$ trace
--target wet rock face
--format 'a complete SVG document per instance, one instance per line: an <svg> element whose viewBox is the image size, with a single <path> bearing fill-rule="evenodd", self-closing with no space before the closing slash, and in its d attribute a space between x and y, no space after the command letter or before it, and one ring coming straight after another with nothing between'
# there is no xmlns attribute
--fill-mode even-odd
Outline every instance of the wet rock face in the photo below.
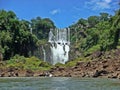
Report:
<svg viewBox="0 0 120 90"><path fill-rule="evenodd" d="M48 43L43 46L45 53L43 51L43 50L42 48L42 53L44 53L43 55L42 61L43 60L47 62L52 63L51 58L51 49L50 48L51 44L49 43Z"/></svg>
<svg viewBox="0 0 120 90"><path fill-rule="evenodd" d="M51 51L52 43L51 45L48 41L48 43L42 44L35 50L37 51L34 51L34 56L35 56L41 59L42 60L46 61L50 63L53 63L52 50ZM72 60L73 60L82 55L82 54L79 50L79 49L73 47L75 46L70 45L70 50L68 55L69 61ZM55 46L56 48L56 43ZM66 54L66 53L65 52L65 54Z"/></svg>
<svg viewBox="0 0 120 90"><path fill-rule="evenodd" d="M63 64L69 60L69 45L66 43L61 43L59 44L56 42L54 43L50 44L52 43L47 43L43 45L40 45L36 51L34 52L34 56L35 56L41 59L42 60L43 60L50 63L54 65L54 64L59 63L63 63Z"/></svg>
<svg viewBox="0 0 120 90"><path fill-rule="evenodd" d="M69 60L73 60L81 56L83 54L78 50L80 49L76 48L72 45L70 46L69 59Z"/></svg>
<svg viewBox="0 0 120 90"><path fill-rule="evenodd" d="M46 61L50 63L52 62L51 59L51 51L50 46L52 46L48 43L47 43L43 45L40 45L34 53L34 57L35 56L39 58L42 60Z"/></svg>
<svg viewBox="0 0 120 90"><path fill-rule="evenodd" d="M50 63L53 63L52 51L51 50L52 45L50 43L46 43L41 45L36 49L38 50L34 51L34 56L35 56L41 59L42 60L46 61ZM73 47L75 46L70 45L70 50L68 55L69 61L74 59L82 55L82 53L77 49ZM56 48L56 45L55 46ZM65 52L65 54L66 54L66 53Z"/></svg>

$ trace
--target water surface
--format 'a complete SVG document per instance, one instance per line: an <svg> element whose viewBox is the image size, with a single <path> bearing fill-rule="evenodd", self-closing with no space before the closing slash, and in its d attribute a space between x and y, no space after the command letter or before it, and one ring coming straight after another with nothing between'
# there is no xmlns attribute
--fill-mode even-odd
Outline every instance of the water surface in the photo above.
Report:
<svg viewBox="0 0 120 90"><path fill-rule="evenodd" d="M120 90L120 80L110 79L106 79L90 78L76 78L60 77L53 77L49 78L45 77L44 78L38 77L34 78L36 77L29 77L25 78L27 77L21 78L20 77L14 78L7 78L3 77L5 78L0 78L0 90Z"/></svg>

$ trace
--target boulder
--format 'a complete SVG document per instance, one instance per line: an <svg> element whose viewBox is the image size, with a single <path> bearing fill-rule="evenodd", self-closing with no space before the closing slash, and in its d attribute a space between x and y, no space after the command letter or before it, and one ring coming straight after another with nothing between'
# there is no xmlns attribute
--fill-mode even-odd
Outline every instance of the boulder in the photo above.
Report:
<svg viewBox="0 0 120 90"><path fill-rule="evenodd" d="M109 73L105 70L96 70L94 74L93 73L93 77L98 77L104 75L102 74L107 74Z"/></svg>
<svg viewBox="0 0 120 90"><path fill-rule="evenodd" d="M34 72L30 70L27 70L26 73L25 77L26 75L26 77L30 77L34 76Z"/></svg>

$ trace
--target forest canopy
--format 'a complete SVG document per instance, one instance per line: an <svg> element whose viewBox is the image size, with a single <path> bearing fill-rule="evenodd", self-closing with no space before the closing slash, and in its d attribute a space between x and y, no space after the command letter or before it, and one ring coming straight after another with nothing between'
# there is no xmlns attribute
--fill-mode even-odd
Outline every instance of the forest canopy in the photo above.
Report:
<svg viewBox="0 0 120 90"><path fill-rule="evenodd" d="M47 39L48 37L48 33L50 28L55 28L55 26L53 22L48 18L43 18L43 19L39 17L34 18L29 21L23 20L19 20L15 13L12 11L10 11L0 10L0 53L2 53L4 58L4 59L8 59L13 56L17 54L22 55L26 57L27 57L33 54L34 51L37 47L37 42L39 42L39 40Z"/></svg>
<svg viewBox="0 0 120 90"><path fill-rule="evenodd" d="M37 48L40 41L47 41L50 28L56 28L53 21L48 18L43 18L39 17L33 18L29 21L25 20L19 20L19 19L16 14L12 11L0 10L0 54L2 54L5 60L9 59L17 54L22 55L26 57L32 56ZM71 44L77 49L81 52L88 54L98 50L103 51L105 51L118 48L120 47L119 37L120 33L120 9L118 9L113 16L108 14L109 13L100 13L99 16L90 16L86 19L82 18L80 19L74 24L70 26L69 27L71 31Z"/></svg>
<svg viewBox="0 0 120 90"><path fill-rule="evenodd" d="M70 26L71 30L71 41L77 49L80 49L78 50L84 53L89 54L90 54L94 52L99 50L100 51L105 51L118 48L120 47L120 41L119 43L120 39L119 41L120 35L120 9L118 10L116 10L115 15L112 15L114 16L107 14L109 13L100 13L100 15L98 16L91 16L86 19L81 18L81 19L77 20L79 21L73 25Z"/></svg>

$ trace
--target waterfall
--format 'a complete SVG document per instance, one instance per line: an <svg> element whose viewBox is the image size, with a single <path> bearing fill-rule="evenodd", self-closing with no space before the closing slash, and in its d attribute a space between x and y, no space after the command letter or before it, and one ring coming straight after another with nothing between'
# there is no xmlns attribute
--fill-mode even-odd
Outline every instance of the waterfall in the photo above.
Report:
<svg viewBox="0 0 120 90"><path fill-rule="evenodd" d="M70 44L70 30L68 29L61 29L63 30L55 29L53 30L52 28L49 33L49 38L48 42L52 45L50 46L51 50L51 61L53 65L57 63L60 63L65 64L65 61L66 63L69 59L69 55L70 47L69 48Z"/></svg>
<svg viewBox="0 0 120 90"><path fill-rule="evenodd" d="M43 60L46 61L46 53L44 47L42 45L43 56Z"/></svg>

